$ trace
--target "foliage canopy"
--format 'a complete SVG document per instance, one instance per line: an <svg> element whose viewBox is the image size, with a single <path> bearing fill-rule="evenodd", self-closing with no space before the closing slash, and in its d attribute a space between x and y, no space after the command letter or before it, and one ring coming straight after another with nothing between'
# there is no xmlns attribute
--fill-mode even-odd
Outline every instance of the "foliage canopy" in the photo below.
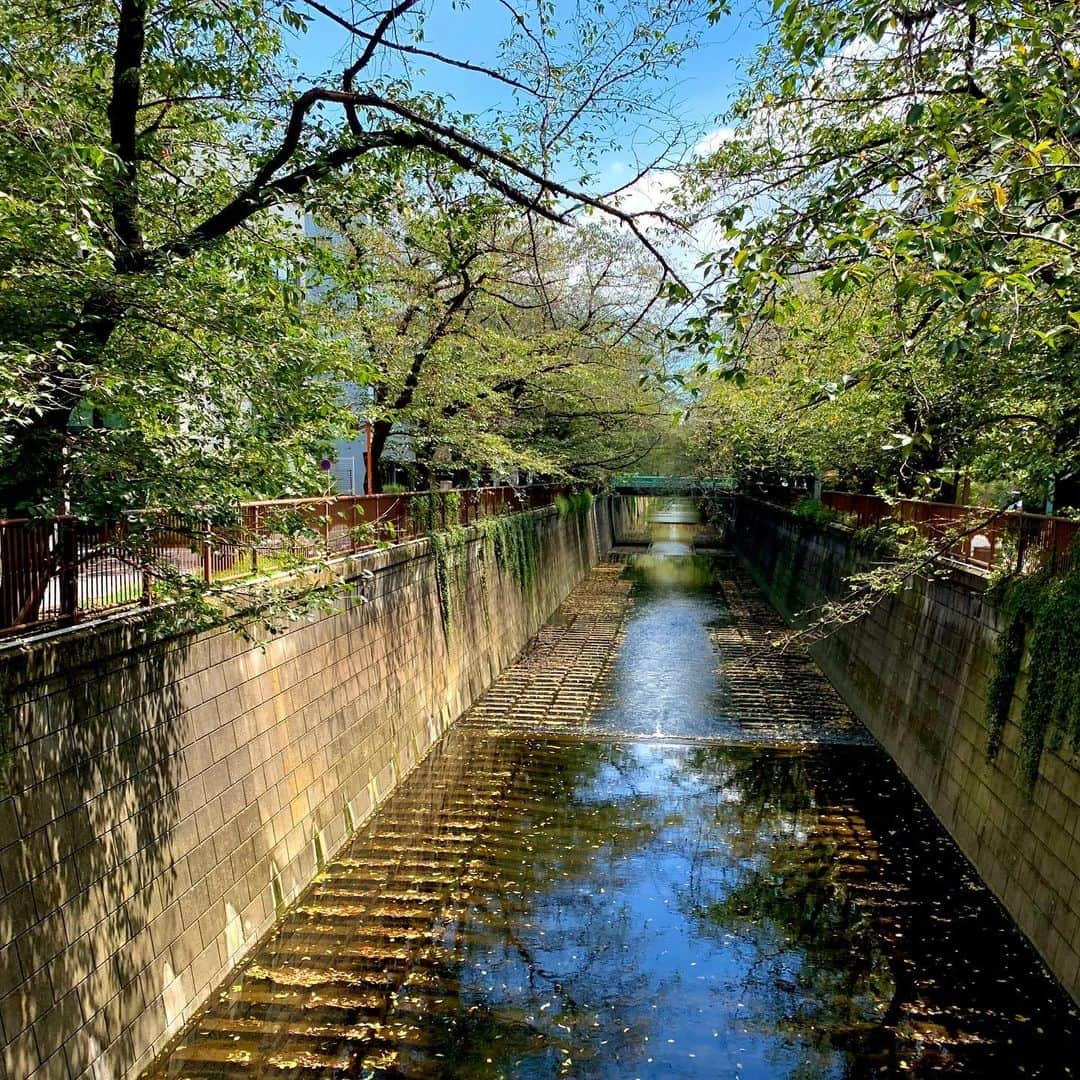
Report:
<svg viewBox="0 0 1080 1080"><path fill-rule="evenodd" d="M336 386L374 377L372 359L333 307L311 312L307 281L329 265L302 224L310 214L380 221L410 206L414 173L434 165L465 179L478 202L493 201L537 221L564 222L583 209L604 213L665 264L635 215L621 210L596 189L589 174L612 132L612 105L657 116L664 105L644 90L677 60L694 35L692 0L659 6L638 0L582 8L573 25L560 25L550 8L499 7L508 24L501 66L490 67L428 48L423 41L423 4L404 0L387 7L239 0L209 5L152 0L45 3L6 6L0 16L0 454L0 512L55 512L59 502L97 518L148 505L176 506L310 490L319 451L352 423ZM459 114L409 73L416 57L486 80L495 107L483 117ZM315 19L335 26L351 43L339 68L322 76L299 71L290 57L290 39ZM559 177L579 176L581 191Z"/></svg>
<svg viewBox="0 0 1080 1080"><path fill-rule="evenodd" d="M1070 476L1080 468L1080 294L1075 263L1080 247L1077 214L1080 167L1080 36L1074 3L1000 0L952 0L931 4L869 0L776 0L770 36L734 109L735 134L695 169L690 198L713 211L724 239L705 264L712 291L704 314L686 336L730 374L760 370L759 357L778 338L798 348L831 316L834 344L856 320L865 332L843 360L833 348L805 401L835 398L829 387L870 389L876 405L890 396L888 444L903 452L891 470L874 462L879 450L871 445L863 467L904 490L913 490L912 476L963 466L1043 483ZM812 300L819 290L833 301L820 306Z"/></svg>

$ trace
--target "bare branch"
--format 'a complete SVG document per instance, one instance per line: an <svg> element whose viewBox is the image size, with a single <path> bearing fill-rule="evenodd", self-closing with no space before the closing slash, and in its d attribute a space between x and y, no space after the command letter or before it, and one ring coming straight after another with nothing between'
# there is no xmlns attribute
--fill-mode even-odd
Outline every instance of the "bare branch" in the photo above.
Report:
<svg viewBox="0 0 1080 1080"><path fill-rule="evenodd" d="M385 39L381 43L382 47L405 54L426 58L438 63L485 76L503 84L522 91L534 97L541 96L536 89L495 69L450 57L438 52ZM362 29L317 0L303 0L303 2L351 33L370 43L374 40L374 35Z"/></svg>
<svg viewBox="0 0 1080 1080"><path fill-rule="evenodd" d="M386 11L378 23L374 32L370 35L365 35L367 40L359 58L342 73L342 89L347 92L352 91L355 77L370 61L393 23L417 4L420 0L399 0L399 2ZM353 104L346 103L346 112L349 125L354 134L362 134L362 129Z"/></svg>

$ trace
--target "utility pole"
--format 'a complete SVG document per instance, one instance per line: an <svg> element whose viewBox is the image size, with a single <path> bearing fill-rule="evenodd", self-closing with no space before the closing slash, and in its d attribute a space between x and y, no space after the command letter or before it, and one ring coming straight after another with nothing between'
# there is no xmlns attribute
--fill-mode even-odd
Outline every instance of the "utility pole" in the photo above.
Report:
<svg viewBox="0 0 1080 1080"><path fill-rule="evenodd" d="M372 424L370 420L365 420L365 493L369 495L373 494L374 480L372 466Z"/></svg>

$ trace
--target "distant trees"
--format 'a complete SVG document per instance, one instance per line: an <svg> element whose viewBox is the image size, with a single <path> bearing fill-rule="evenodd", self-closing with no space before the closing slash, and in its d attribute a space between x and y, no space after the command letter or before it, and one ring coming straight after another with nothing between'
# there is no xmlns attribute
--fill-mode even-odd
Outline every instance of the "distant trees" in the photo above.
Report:
<svg viewBox="0 0 1080 1080"><path fill-rule="evenodd" d="M372 370L372 460L376 471L392 431L406 430L423 466L431 470L436 453L443 471L525 469L548 474L584 475L631 462L654 446L670 423L656 382L641 378L662 351L662 305L657 303L663 272L631 238L596 224L563 231L525 211L508 214L504 203L454 170L435 166L410 181L410 201L399 212L378 220L324 221L331 257L342 263L328 274L332 284L323 295L348 316L350 338Z"/></svg>
<svg viewBox="0 0 1080 1080"><path fill-rule="evenodd" d="M144 1L45 3L6 6L0 16L0 494L0 513L53 512L62 504L98 518L147 504L183 507L247 495L303 491L312 481L307 465L350 420L336 388L342 380L364 382L376 372L365 349L354 347L343 313L327 305L314 317L303 301L310 271L323 257L298 224L308 212L376 219L410 200L409 179L419 163L438 163L472 179L472 198L496 202L533 222L564 222L584 207L599 210L665 265L635 215L623 212L588 182L588 172L612 131L613 111L660 110L643 88L678 59L695 34L691 0L658 6L634 0L581 12L568 35L549 9L498 8L508 20L503 62L496 69L426 48L419 0L405 0L366 12L307 0L295 6L270 0L231 0L211 5ZM458 114L410 78L402 59L451 67L488 82L499 105L485 122ZM286 42L314 17L332 23L353 42L347 61L324 79L295 75ZM581 177L580 191L561 178Z"/></svg>
<svg viewBox="0 0 1080 1080"><path fill-rule="evenodd" d="M871 477L909 492L965 466L981 477L1008 476L1029 487L1044 487L1080 471L1080 288L1075 263L1080 251L1080 31L1071 2L972 0L924 4L853 0L778 0L770 37L734 110L736 133L695 170L691 197L712 208L723 237L707 268L711 286L705 316L686 338L716 358L727 376L754 371L772 342L786 342L790 364L801 366L802 403L832 402L824 412L858 428L858 410L866 407L865 451L858 464ZM841 444L827 453L837 465L850 456ZM817 421L790 410L804 429ZM833 343L822 352L814 346L823 336Z"/></svg>

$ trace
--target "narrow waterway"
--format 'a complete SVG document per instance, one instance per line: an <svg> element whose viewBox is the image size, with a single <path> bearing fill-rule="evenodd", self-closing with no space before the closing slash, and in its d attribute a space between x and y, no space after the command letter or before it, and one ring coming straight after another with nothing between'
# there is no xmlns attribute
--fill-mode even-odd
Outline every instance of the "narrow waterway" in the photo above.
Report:
<svg viewBox="0 0 1080 1080"><path fill-rule="evenodd" d="M1080 1022L1063 994L891 762L880 752L804 654L772 647L781 623L729 558L693 556L694 524L677 505L657 523L656 545L597 568L514 665L360 831L151 1072L152 1077L668 1077L1073 1076L1080 1060Z"/></svg>

